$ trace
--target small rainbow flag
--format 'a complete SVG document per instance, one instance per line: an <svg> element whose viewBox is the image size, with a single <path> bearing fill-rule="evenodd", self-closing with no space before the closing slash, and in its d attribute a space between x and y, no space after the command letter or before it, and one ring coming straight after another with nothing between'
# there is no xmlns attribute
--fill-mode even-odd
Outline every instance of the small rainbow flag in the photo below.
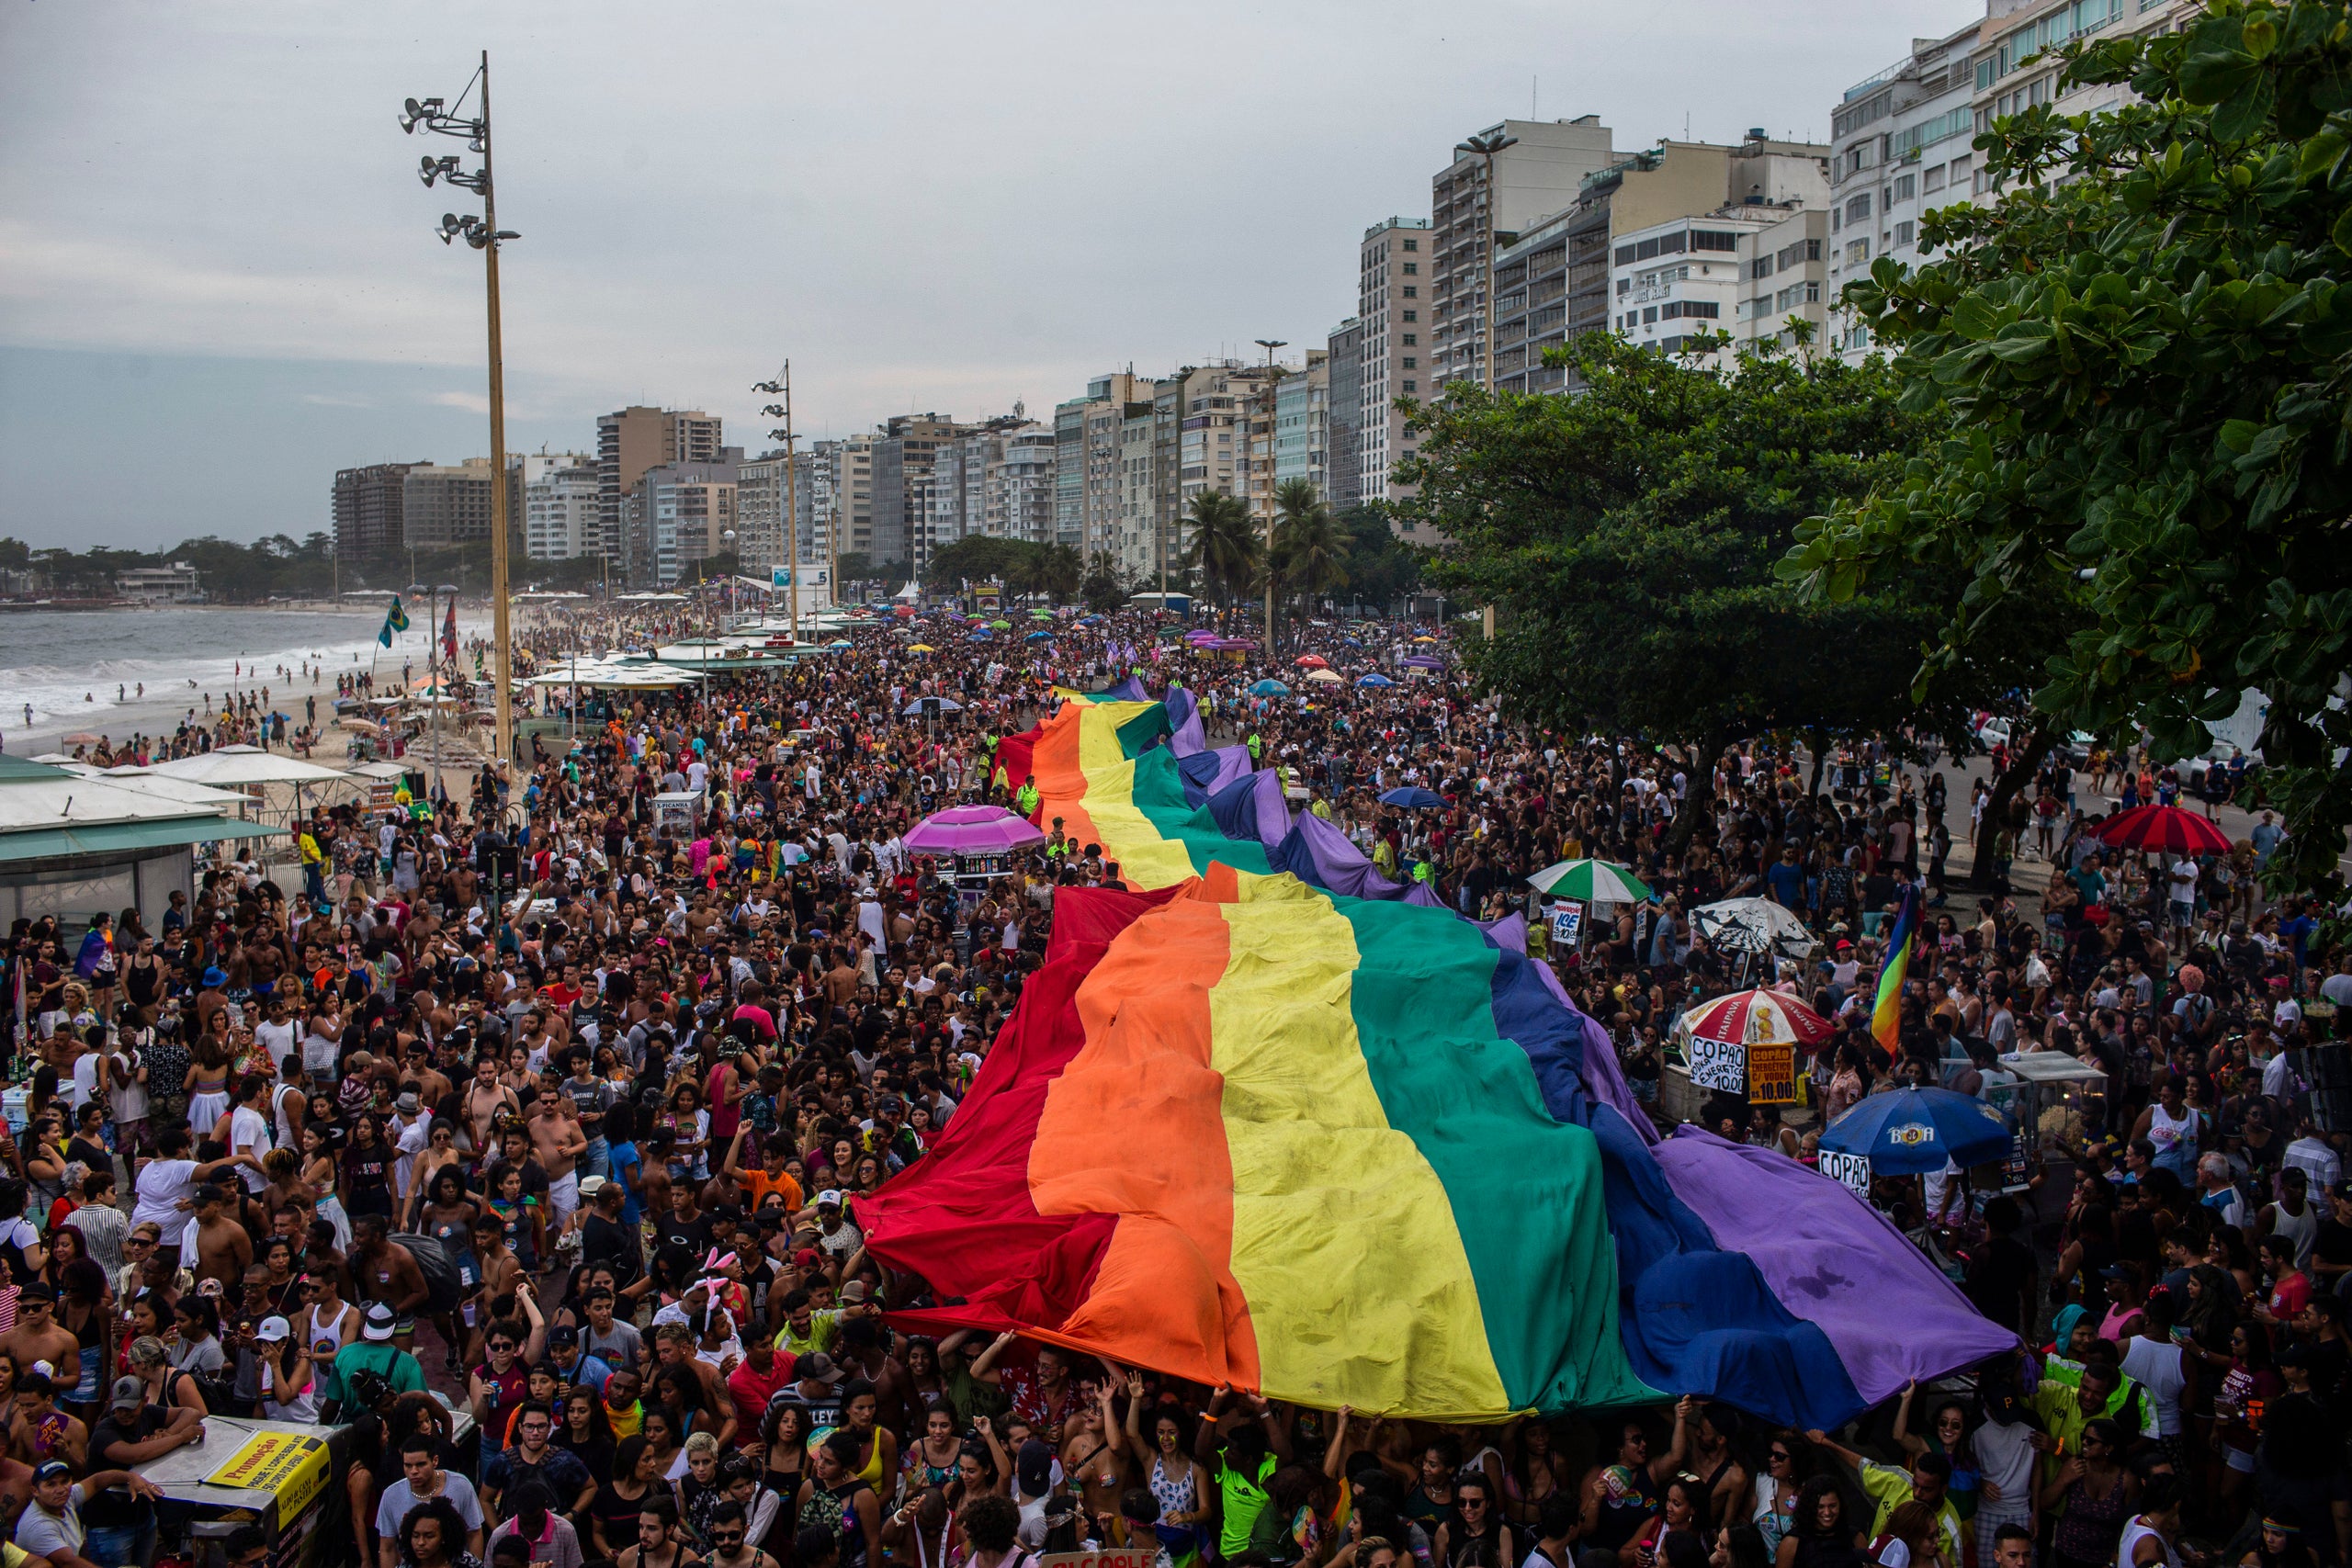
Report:
<svg viewBox="0 0 2352 1568"><path fill-rule="evenodd" d="M1916 942L1919 913L1918 893L1915 885L1904 887L1881 973L1880 983L1871 1016L1871 1035L1892 1055L1899 1055L1900 998Z"/></svg>

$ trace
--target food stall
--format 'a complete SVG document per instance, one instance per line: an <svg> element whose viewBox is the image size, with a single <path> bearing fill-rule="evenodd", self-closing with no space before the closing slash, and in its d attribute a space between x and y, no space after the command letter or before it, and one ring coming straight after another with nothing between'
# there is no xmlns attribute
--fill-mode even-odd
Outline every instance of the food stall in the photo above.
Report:
<svg viewBox="0 0 2352 1568"><path fill-rule="evenodd" d="M690 838L700 829L705 807L705 795L695 791L657 793L651 799L652 818L657 831L665 831L673 839Z"/></svg>
<svg viewBox="0 0 2352 1568"><path fill-rule="evenodd" d="M2108 1075L2098 1067L2060 1050L2006 1054L1997 1058L1999 1068L2017 1077L2016 1085L1987 1086L1984 1098L2004 1115L2015 1134L2014 1148L2002 1174L2004 1190L2018 1191L2030 1184L2036 1164L2072 1164L2058 1143L2080 1145L2085 1121L2082 1100L2106 1094Z"/></svg>

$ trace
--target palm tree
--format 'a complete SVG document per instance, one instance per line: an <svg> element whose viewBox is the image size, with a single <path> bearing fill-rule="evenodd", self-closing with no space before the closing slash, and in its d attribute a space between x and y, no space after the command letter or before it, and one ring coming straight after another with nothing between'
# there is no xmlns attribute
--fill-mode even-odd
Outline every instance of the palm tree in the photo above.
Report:
<svg viewBox="0 0 2352 1568"><path fill-rule="evenodd" d="M1277 513L1274 553L1277 591L1300 594L1303 613L1310 614L1314 601L1346 584L1346 543L1335 517L1310 480L1295 479L1282 482L1275 494Z"/></svg>
<svg viewBox="0 0 2352 1568"><path fill-rule="evenodd" d="M1260 550L1246 507L1237 497L1216 491L1205 491L1195 497L1189 511L1193 535L1185 558L1187 567L1200 570L1204 587L1229 604L1235 592L1247 588L1256 573Z"/></svg>

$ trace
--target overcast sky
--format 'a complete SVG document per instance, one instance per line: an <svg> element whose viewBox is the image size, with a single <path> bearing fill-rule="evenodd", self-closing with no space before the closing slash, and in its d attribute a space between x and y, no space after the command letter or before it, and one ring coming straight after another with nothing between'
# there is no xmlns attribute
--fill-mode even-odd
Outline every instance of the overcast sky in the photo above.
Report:
<svg viewBox="0 0 2352 1568"><path fill-rule="evenodd" d="M808 437L853 433L893 412L999 413L1020 399L1035 417L1114 367L1151 375L1275 337L1306 346L1353 310L1361 231L1388 215L1428 216L1430 182L1455 141L1504 117L1600 115L1626 152L1670 136L1734 141L1749 126L1820 139L1841 90L1981 13L1981 0L1588 0L949 4L477 3L142 5L121 0L0 0L0 531L40 544L164 546L205 532L239 539L324 527L334 469L391 458L451 461L487 451L481 256L428 231L465 195L418 184L417 159L464 144L400 132L395 115L406 96L455 95L491 50L502 223L524 236L503 253L509 446L592 449L595 414L637 400L720 412L732 443L767 446L752 384L793 358L797 428Z"/></svg>

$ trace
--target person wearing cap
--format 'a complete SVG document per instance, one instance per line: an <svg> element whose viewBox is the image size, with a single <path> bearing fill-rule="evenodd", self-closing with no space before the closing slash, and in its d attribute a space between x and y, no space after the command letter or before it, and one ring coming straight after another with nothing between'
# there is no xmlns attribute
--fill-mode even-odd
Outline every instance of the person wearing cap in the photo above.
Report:
<svg viewBox="0 0 2352 1568"><path fill-rule="evenodd" d="M349 1381L355 1373L366 1372L383 1380L395 1393L424 1392L427 1385L417 1358L394 1344L398 1319L390 1307L380 1301L369 1303L363 1315L359 1339L337 1351L329 1364L324 1386L318 1393L322 1403L330 1414L348 1398Z"/></svg>
<svg viewBox="0 0 2352 1568"><path fill-rule="evenodd" d="M45 1559L56 1568L110 1568L84 1554L91 1537L83 1515L84 1505L93 1496L119 1487L126 1490L132 1500L150 1504L164 1494L154 1483L125 1469L99 1470L76 1483L73 1467L61 1461L48 1461L33 1470L31 1499L17 1520L13 1535L15 1544Z"/></svg>
<svg viewBox="0 0 2352 1568"><path fill-rule="evenodd" d="M586 1385L602 1394L614 1369L601 1357L584 1352L577 1326L561 1323L548 1327L546 1332L546 1352L562 1384L568 1387Z"/></svg>
<svg viewBox="0 0 2352 1568"><path fill-rule="evenodd" d="M261 1413L266 1418L308 1425L318 1421L320 1407L311 1347L294 1334L288 1320L276 1314L264 1318L254 1328L254 1352L264 1382L260 1395Z"/></svg>
<svg viewBox="0 0 2352 1568"><path fill-rule="evenodd" d="M202 1420L196 1411L183 1408L166 1412L149 1404L143 1381L136 1376L125 1376L113 1382L109 1409L92 1432L90 1453L94 1461L128 1472L202 1438ZM153 1557L156 1523L153 1504L124 1490L109 1489L91 1495L83 1502L82 1517L88 1532L87 1556L104 1564L139 1564Z"/></svg>

